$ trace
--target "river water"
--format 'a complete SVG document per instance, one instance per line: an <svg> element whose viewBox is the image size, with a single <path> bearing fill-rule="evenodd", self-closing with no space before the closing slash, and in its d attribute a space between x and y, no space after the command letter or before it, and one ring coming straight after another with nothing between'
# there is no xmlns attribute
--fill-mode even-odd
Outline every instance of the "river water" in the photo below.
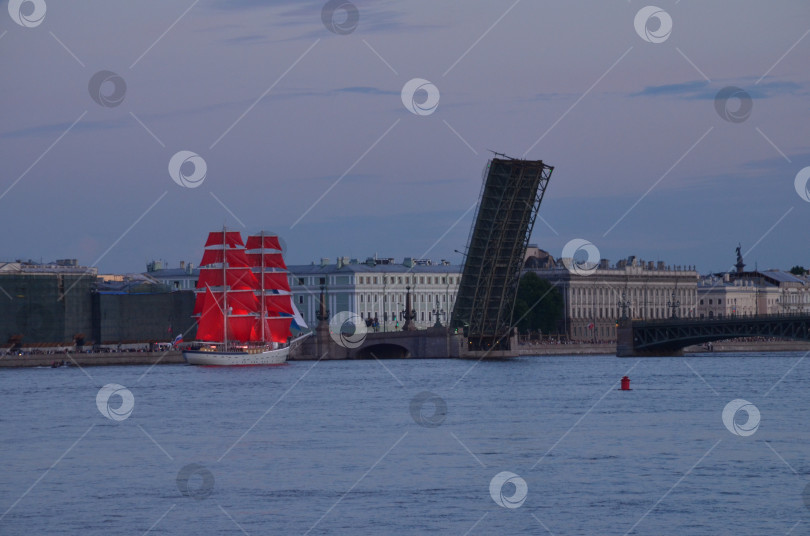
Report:
<svg viewBox="0 0 810 536"><path fill-rule="evenodd" d="M201 368L182 365L1 370L0 375L0 443L4 465L0 481L0 534L426 534L810 534L810 512L802 499L810 478L810 361L800 353L707 355L684 358L621 359L611 356L524 357L506 362L419 360L300 362L269 368ZM737 398L750 402L727 421L722 418L725 406ZM618 390L623 375L630 376L632 391Z"/></svg>

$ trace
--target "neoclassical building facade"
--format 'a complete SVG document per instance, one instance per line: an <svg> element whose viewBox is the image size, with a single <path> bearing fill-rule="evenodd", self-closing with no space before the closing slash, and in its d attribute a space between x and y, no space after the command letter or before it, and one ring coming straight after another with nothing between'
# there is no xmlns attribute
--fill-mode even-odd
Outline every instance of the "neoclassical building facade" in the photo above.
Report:
<svg viewBox="0 0 810 536"><path fill-rule="evenodd" d="M617 324L623 313L623 305L628 317L634 319L662 319L672 317L673 313L680 318L697 317L697 290L698 274L692 266L669 266L662 262L644 261L632 256L612 264L606 259L601 259L597 267L584 273L570 269L570 259L555 260L547 253L532 247L527 254L527 269L556 286L562 294L564 305L564 317L559 326L560 335L572 341L615 341Z"/></svg>

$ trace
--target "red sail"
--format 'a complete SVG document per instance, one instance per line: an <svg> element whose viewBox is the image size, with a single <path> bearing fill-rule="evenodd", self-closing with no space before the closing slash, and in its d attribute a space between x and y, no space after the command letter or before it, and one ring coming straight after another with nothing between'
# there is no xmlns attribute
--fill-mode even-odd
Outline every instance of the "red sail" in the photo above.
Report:
<svg viewBox="0 0 810 536"><path fill-rule="evenodd" d="M262 264L262 255L264 258L264 268L276 268L285 270L288 269L281 253L264 253L263 255L260 253L247 253L247 257L250 265L257 268L261 268Z"/></svg>
<svg viewBox="0 0 810 536"><path fill-rule="evenodd" d="M246 267L250 265L244 251L240 249L229 249L225 250L221 249L205 249L202 260L200 265L203 267L213 264L223 264L223 259L227 258L228 266L231 267Z"/></svg>
<svg viewBox="0 0 810 536"><path fill-rule="evenodd" d="M229 340L233 341L246 342L257 340L253 334L253 329L256 322L256 317L252 315L247 315L243 316L228 316L228 330Z"/></svg>
<svg viewBox="0 0 810 536"><path fill-rule="evenodd" d="M259 287L258 282L252 271L246 267L240 268L229 268L226 270L227 276L223 277L223 269L219 268L201 268L198 283L198 287L212 286L213 287L223 287L226 277L230 290L254 290Z"/></svg>
<svg viewBox="0 0 810 536"><path fill-rule="evenodd" d="M227 304L230 310L229 314L241 314L254 313L258 311L260 307L259 302L255 294L252 290L245 290L243 291L229 291L227 294Z"/></svg>
<svg viewBox="0 0 810 536"><path fill-rule="evenodd" d="M265 332L267 340L279 343L286 343L291 336L291 331L290 326L292 319L291 317L283 317L279 318L266 318L266 328Z"/></svg>
<svg viewBox="0 0 810 536"><path fill-rule="evenodd" d="M279 290L290 291L290 287L287 273L283 272L271 272L269 273L264 273L264 282L263 287L266 291L273 290ZM257 276L262 277L258 273Z"/></svg>
<svg viewBox="0 0 810 536"><path fill-rule="evenodd" d="M224 324L223 312L217 299L210 289L206 289L205 293L201 294L198 298L202 298L201 314L199 319L197 331L197 339L204 341L220 342L224 340L223 328Z"/></svg>
<svg viewBox="0 0 810 536"><path fill-rule="evenodd" d="M278 237L274 235L252 235L247 237L246 250L270 249L280 251L282 250Z"/></svg>
<svg viewBox="0 0 810 536"><path fill-rule="evenodd" d="M210 233L204 247L215 246L222 246L224 243L233 248L238 247L244 247L240 232L234 231L227 231L225 232L218 231Z"/></svg>
<svg viewBox="0 0 810 536"><path fill-rule="evenodd" d="M292 315L294 315L294 313L291 301L290 295L278 294L267 294L264 298L266 314L269 316L277 316L281 313Z"/></svg>

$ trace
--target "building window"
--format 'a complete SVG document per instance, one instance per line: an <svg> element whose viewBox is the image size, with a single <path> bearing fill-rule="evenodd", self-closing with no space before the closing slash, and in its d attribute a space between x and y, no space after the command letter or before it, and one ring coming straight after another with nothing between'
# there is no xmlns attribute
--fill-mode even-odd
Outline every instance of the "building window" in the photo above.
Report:
<svg viewBox="0 0 810 536"><path fill-rule="evenodd" d="M305 284L305 279L301 277L300 276L297 280L297 285L302 286L306 285Z"/></svg>
<svg viewBox="0 0 810 536"><path fill-rule="evenodd" d="M402 284L402 277L398 277L398 284Z"/></svg>
<svg viewBox="0 0 810 536"><path fill-rule="evenodd" d="M304 303L304 296L302 295L301 294L298 298L299 305Z"/></svg>

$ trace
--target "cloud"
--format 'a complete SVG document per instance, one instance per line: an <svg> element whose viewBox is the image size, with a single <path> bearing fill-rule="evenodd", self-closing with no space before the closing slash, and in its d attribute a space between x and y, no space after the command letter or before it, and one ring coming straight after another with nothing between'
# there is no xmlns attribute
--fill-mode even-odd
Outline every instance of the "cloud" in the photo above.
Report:
<svg viewBox="0 0 810 536"><path fill-rule="evenodd" d="M752 99L764 99L784 95L807 95L803 85L792 81L772 81L756 84L757 78L748 77L742 79L710 82L703 80L697 80L680 83L652 86L647 86L641 91L628 95L632 97L673 97L685 100L714 100L721 88L728 86L738 86L747 91Z"/></svg>
<svg viewBox="0 0 810 536"><path fill-rule="evenodd" d="M255 44L268 41L267 36L263 35L255 34L251 34L253 35L248 35L230 38L223 41L228 44Z"/></svg>
<svg viewBox="0 0 810 536"><path fill-rule="evenodd" d="M378 88L365 86L357 86L353 87L340 88L332 91L332 93L352 93L368 95L398 95L401 93L398 91L383 90Z"/></svg>
<svg viewBox="0 0 810 536"><path fill-rule="evenodd" d="M700 92L704 92L709 86L709 82L700 80L681 83L653 86L648 86L643 90L639 92L631 94L630 96L654 96L671 95L685 97L690 97Z"/></svg>

